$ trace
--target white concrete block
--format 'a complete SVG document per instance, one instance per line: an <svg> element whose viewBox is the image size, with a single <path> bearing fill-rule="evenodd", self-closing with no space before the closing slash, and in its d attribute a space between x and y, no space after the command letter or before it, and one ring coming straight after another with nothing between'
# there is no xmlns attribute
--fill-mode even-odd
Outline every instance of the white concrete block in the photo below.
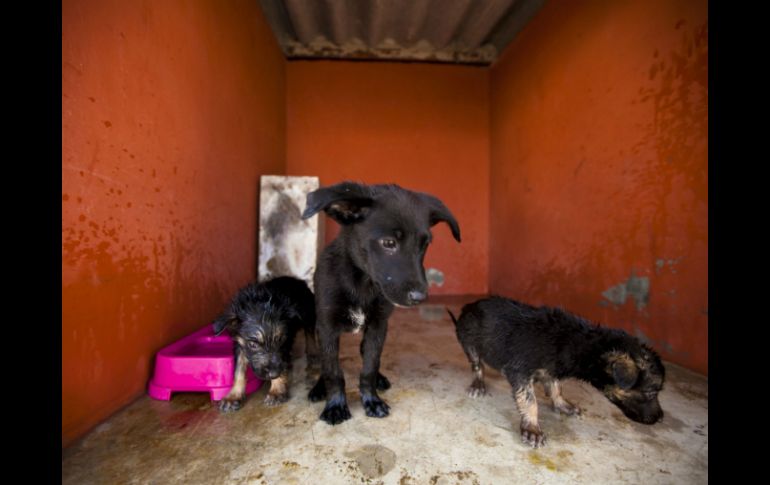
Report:
<svg viewBox="0 0 770 485"><path fill-rule="evenodd" d="M324 217L313 217L306 220L301 220L301 214L305 207L307 194L319 188L319 177L281 176L261 176L260 197L259 255L258 278L260 282L279 276L294 276L305 280L313 290L313 276L318 255L323 248L324 240Z"/></svg>

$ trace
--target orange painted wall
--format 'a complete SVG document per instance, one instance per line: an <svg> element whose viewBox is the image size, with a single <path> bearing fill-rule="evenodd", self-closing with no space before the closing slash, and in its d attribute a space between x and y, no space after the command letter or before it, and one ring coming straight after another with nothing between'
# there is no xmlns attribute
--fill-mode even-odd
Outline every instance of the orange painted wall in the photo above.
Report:
<svg viewBox="0 0 770 485"><path fill-rule="evenodd" d="M209 322L235 290L256 275L257 192L259 175L285 172L285 61L255 1L65 1L62 5L62 439L64 446L145 390L156 350Z"/></svg>
<svg viewBox="0 0 770 485"><path fill-rule="evenodd" d="M491 77L491 175L490 291L540 304L560 305L596 320L650 340L666 359L707 374L708 313L707 98L707 1L661 0L638 2L550 0L493 66ZM649 302L639 307L634 297L610 303L601 293L629 280L630 276L649 278Z"/></svg>
<svg viewBox="0 0 770 485"><path fill-rule="evenodd" d="M486 293L488 277L489 129L488 69L463 66L377 62L291 61L287 68L287 174L292 175L318 175L323 186L347 180L369 183L395 183L409 189L431 193L443 200L460 222L463 243L457 245L445 223L433 228L434 239L425 258L425 266L437 268L446 274L444 286L431 288L431 294ZM327 217L327 242L338 233L338 225Z"/></svg>

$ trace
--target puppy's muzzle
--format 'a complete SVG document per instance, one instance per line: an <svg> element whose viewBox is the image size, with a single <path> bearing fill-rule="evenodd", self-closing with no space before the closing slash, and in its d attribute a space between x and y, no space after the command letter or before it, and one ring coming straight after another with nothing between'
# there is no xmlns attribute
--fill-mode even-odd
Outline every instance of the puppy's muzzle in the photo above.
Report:
<svg viewBox="0 0 770 485"><path fill-rule="evenodd" d="M621 408L625 415L632 420L643 424L652 425L662 420L664 416L663 410L658 407L651 410L634 410L626 408L626 409Z"/></svg>
<svg viewBox="0 0 770 485"><path fill-rule="evenodd" d="M270 380L278 378L285 369L285 365L278 356L271 356L268 362L263 362L257 365L252 362L252 368L256 376L261 378Z"/></svg>
<svg viewBox="0 0 770 485"><path fill-rule="evenodd" d="M276 368L264 368L252 367L254 374L261 379L266 380L272 380L277 378L281 375L281 370Z"/></svg>

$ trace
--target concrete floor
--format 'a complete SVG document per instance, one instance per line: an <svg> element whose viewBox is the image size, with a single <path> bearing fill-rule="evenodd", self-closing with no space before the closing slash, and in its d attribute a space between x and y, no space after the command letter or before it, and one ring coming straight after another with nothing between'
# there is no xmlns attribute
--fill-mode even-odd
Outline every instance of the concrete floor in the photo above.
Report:
<svg viewBox="0 0 770 485"><path fill-rule="evenodd" d="M341 345L341 361L345 372L352 419L333 427L317 419L325 404L308 402L304 355L295 359L291 401L273 409L261 405L268 386L251 395L240 412L223 416L210 402L207 394L179 393L168 402L155 401L144 395L62 452L62 471L64 484L221 484L402 484L592 483L695 484L708 483L708 379L672 364L667 364L667 381L659 397L666 418L652 427L632 422L591 386L574 380L563 382L563 394L582 408L584 416L572 419L554 413L538 385L540 423L549 440L546 446L535 451L519 442L519 422L509 385L499 373L489 369L486 380L491 395L473 401L465 395L472 374L442 304L425 304L416 309L396 310L391 320L382 362L382 370L394 386L380 395L391 405L391 415L383 419L366 418L358 397L357 378L361 366L357 348L361 335L344 334ZM463 301L455 298L446 305L457 313Z"/></svg>

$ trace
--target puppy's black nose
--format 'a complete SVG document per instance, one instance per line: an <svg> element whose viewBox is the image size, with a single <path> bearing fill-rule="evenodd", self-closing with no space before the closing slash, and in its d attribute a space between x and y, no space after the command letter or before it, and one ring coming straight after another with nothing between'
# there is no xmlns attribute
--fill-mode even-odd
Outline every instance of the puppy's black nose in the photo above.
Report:
<svg viewBox="0 0 770 485"><path fill-rule="evenodd" d="M420 303L426 300L427 296L428 295L424 292L418 291L411 291L408 293L408 297L411 303L415 304Z"/></svg>

